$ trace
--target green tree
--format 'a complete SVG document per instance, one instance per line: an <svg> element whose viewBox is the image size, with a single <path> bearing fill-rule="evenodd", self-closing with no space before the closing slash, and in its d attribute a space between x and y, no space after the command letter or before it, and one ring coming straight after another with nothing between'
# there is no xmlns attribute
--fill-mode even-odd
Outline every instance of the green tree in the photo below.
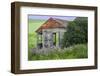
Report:
<svg viewBox="0 0 100 76"><path fill-rule="evenodd" d="M78 17L73 21L68 23L68 25L66 29L66 33L65 31L64 36L62 42L63 40L62 45L62 47L67 47L75 44L86 43L88 42L88 36L87 38L88 34L88 31L87 33L88 29L88 25L87 27L88 23L88 18L86 17Z"/></svg>

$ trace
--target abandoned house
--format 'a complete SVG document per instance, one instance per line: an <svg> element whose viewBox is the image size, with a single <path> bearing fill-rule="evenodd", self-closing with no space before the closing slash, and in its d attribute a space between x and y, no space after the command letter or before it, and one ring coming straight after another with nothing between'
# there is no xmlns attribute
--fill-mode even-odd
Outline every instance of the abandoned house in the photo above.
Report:
<svg viewBox="0 0 100 76"><path fill-rule="evenodd" d="M67 24L68 26L68 21L60 19L54 18L50 18L36 30L37 36L37 48L54 48L55 47L60 48L62 43L61 43L64 33L66 30Z"/></svg>

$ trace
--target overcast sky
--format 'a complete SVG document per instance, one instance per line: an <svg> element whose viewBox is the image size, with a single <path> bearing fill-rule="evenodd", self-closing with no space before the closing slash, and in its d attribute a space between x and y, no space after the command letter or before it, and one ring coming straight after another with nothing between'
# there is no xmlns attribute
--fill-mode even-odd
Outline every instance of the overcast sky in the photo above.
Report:
<svg viewBox="0 0 100 76"><path fill-rule="evenodd" d="M56 18L65 20L72 21L77 17L73 16L57 16L45 15L29 15L28 18L31 19L36 19L43 20L47 20L52 17L52 18Z"/></svg>

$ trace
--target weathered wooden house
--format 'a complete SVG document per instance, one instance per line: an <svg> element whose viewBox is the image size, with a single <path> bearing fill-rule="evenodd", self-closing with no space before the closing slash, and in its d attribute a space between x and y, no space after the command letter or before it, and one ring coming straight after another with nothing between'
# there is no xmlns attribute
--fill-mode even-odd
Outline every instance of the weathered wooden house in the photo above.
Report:
<svg viewBox="0 0 100 76"><path fill-rule="evenodd" d="M54 48L55 47L60 48L62 43L61 43L64 33L66 30L67 24L68 26L68 21L60 19L52 18L49 19L42 25L36 30L37 36L37 48Z"/></svg>

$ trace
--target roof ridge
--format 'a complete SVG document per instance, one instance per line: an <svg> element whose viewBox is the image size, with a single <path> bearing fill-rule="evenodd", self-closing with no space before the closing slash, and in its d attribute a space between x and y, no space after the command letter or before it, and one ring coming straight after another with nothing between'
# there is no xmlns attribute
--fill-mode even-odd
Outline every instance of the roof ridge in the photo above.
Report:
<svg viewBox="0 0 100 76"><path fill-rule="evenodd" d="M63 26L63 22L58 21L51 17L47 20L47 21L42 24L36 31L37 32L43 30L41 29L52 28L62 28L66 26Z"/></svg>

